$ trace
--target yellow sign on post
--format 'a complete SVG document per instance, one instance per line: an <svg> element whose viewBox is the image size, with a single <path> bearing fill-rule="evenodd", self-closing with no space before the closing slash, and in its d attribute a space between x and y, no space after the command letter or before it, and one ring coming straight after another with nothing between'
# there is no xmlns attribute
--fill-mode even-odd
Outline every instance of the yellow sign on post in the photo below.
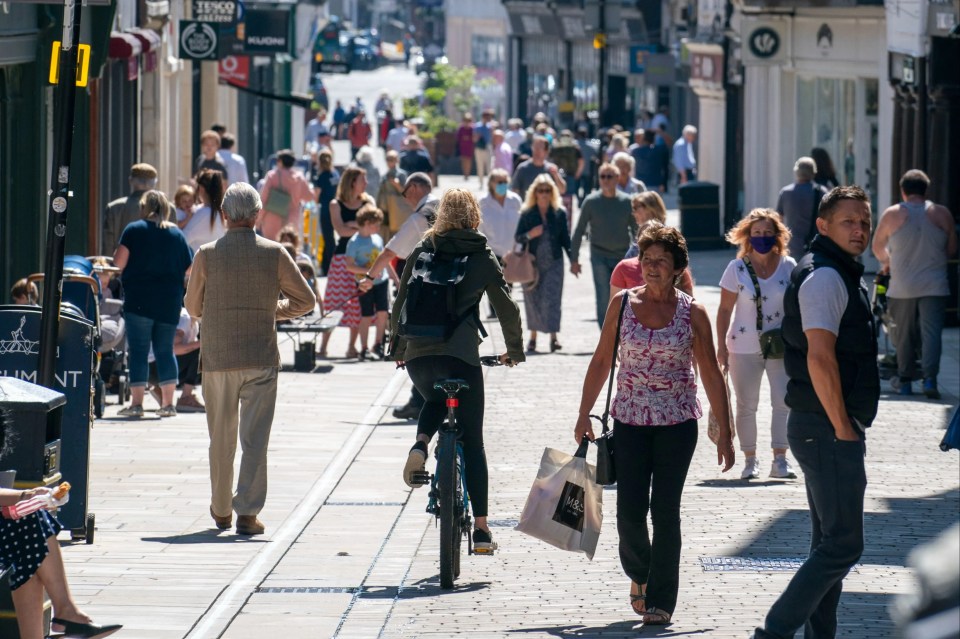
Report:
<svg viewBox="0 0 960 639"><path fill-rule="evenodd" d="M81 87L86 87L88 83L88 77L90 62L90 57L91 47L87 44L79 44L77 54L77 64L75 82L76 86ZM52 45L52 50L50 67L49 72L49 83L54 85L58 84L59 78L59 73L61 45L61 41L54 41Z"/></svg>
<svg viewBox="0 0 960 639"><path fill-rule="evenodd" d="M605 33L598 33L594 35L593 46L596 49L604 49L607 44L607 38Z"/></svg>

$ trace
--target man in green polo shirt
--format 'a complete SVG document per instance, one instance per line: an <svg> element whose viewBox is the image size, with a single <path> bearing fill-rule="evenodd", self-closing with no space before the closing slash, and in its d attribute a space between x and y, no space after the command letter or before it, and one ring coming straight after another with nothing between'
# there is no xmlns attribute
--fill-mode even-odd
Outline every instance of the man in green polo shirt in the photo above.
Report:
<svg viewBox="0 0 960 639"><path fill-rule="evenodd" d="M626 253L638 230L638 225L631 212L630 196L617 191L618 169L614 164L604 163L599 170L600 190L594 192L584 199L572 240L572 261L570 269L574 275L579 275L582 267L577 260L583 236L589 226L591 264L595 289L597 321L601 328L609 301L610 281L613 270Z"/></svg>

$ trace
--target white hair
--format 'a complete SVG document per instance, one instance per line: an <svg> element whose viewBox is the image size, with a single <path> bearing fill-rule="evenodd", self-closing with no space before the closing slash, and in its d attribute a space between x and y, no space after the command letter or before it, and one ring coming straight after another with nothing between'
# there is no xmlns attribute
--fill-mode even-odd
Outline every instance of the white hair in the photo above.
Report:
<svg viewBox="0 0 960 639"><path fill-rule="evenodd" d="M370 147L364 144L357 152L355 158L357 163L361 165L365 164L369 164L373 162L373 153Z"/></svg>
<svg viewBox="0 0 960 639"><path fill-rule="evenodd" d="M622 162L627 163L631 168L631 169L635 167L635 160L631 154L622 151L614 154L611 161L615 164Z"/></svg>
<svg viewBox="0 0 960 639"><path fill-rule="evenodd" d="M696 127L692 125L687 125L683 127L682 134L685 135L690 134L695 135L699 132Z"/></svg>
<svg viewBox="0 0 960 639"><path fill-rule="evenodd" d="M238 182L229 186L223 198L222 209L228 219L233 222L243 222L256 218L262 207L261 199L256 189L248 183Z"/></svg>

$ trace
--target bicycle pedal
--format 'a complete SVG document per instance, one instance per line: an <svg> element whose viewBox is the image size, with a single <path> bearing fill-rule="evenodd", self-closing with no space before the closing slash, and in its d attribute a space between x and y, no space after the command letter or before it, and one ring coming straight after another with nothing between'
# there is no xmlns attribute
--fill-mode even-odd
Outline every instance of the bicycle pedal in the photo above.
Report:
<svg viewBox="0 0 960 639"><path fill-rule="evenodd" d="M420 486L429 484L431 480L431 477L429 473L425 471L414 471L410 477L410 483L413 485Z"/></svg>

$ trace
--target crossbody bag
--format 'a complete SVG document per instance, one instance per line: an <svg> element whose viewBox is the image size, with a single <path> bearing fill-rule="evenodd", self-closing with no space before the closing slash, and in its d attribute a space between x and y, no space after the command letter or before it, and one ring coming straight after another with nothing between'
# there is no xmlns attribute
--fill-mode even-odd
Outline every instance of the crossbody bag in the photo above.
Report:
<svg viewBox="0 0 960 639"><path fill-rule="evenodd" d="M782 335L782 330L778 328L767 331L763 331L762 295L757 275L749 259L744 256L743 260L753 284L755 291L756 315L756 324L762 356L766 359L783 359L785 351L785 345Z"/></svg>

